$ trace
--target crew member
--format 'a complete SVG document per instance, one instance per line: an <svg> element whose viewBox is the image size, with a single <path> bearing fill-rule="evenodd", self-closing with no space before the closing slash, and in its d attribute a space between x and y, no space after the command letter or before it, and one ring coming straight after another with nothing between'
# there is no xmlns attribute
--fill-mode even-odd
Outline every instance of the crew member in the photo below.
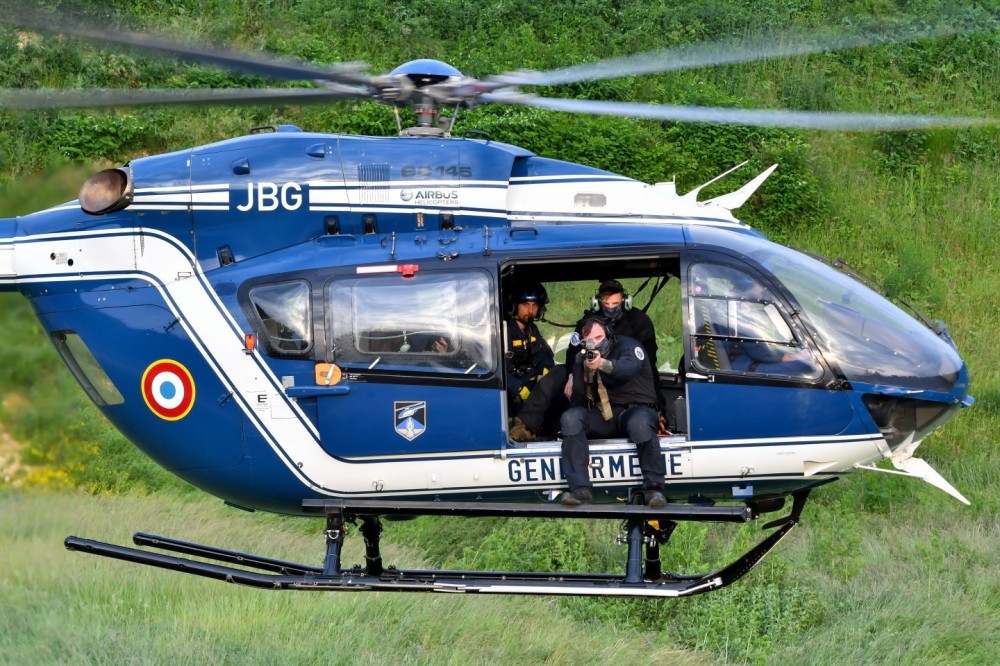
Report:
<svg viewBox="0 0 1000 666"><path fill-rule="evenodd" d="M609 279L600 284L591 303L591 309L586 311L577 325L576 332L581 333L581 324L589 315L599 315L608 321L614 328L616 334L637 340L645 351L656 389L658 409L663 407L659 389L656 336L652 319L641 309L632 307L630 295L619 280ZM571 369L580 349L580 345L569 345L566 360L567 368Z"/></svg>
<svg viewBox="0 0 1000 666"><path fill-rule="evenodd" d="M551 348L540 332L534 321L544 316L544 310L548 300L546 291L542 285L536 283L517 291L513 300L509 318L505 322L507 341L505 365L507 383L509 415L515 418L523 402L530 394L540 379L554 367L554 354Z"/></svg>
<svg viewBox="0 0 1000 666"><path fill-rule="evenodd" d="M602 316L613 325L617 334L637 339L646 353L656 394L655 402L659 412L664 412L665 401L660 392L658 367L656 359L657 346L653 324L648 315L640 309L631 307L631 300L625 287L617 280L610 279L601 282L592 300L590 309L584 311L583 316L577 323L575 337L579 337L582 323L589 317ZM548 374L522 406L509 434L515 442L534 441L540 433L555 429L558 425L560 416L566 408L566 396L571 390L571 369L581 349L580 343L571 343L567 350L565 365L561 365Z"/></svg>
<svg viewBox="0 0 1000 666"><path fill-rule="evenodd" d="M626 436L636 445L642 477L646 504L654 508L665 508L666 501L662 491L666 472L658 436L657 397L646 352L636 339L617 335L608 321L594 314L583 319L581 330L584 340L584 350L574 360L569 408L562 416L562 468L569 485L569 491L563 494L561 503L570 506L588 503L592 498L592 485L589 475L589 452L588 437L606 438Z"/></svg>

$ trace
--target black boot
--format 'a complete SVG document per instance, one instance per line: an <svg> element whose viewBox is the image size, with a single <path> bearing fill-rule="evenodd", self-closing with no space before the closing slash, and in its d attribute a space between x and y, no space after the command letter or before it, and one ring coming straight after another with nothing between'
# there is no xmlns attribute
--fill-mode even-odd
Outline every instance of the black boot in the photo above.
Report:
<svg viewBox="0 0 1000 666"><path fill-rule="evenodd" d="M660 509L665 508L667 504L665 497L661 491L657 489L648 489L644 491L646 505L651 508Z"/></svg>
<svg viewBox="0 0 1000 666"><path fill-rule="evenodd" d="M592 500L592 493L589 487L580 487L570 491L564 492L561 499L561 504L565 506L577 506L585 504L589 504Z"/></svg>

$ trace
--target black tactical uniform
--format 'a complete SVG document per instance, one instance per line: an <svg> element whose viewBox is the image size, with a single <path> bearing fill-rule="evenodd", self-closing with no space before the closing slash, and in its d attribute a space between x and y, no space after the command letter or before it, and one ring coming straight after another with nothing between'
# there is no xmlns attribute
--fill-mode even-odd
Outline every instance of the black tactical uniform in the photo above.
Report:
<svg viewBox="0 0 1000 666"><path fill-rule="evenodd" d="M588 371L584 366L584 354L578 354L573 369L573 390L570 409L562 415L562 466L571 491L590 490L588 437L605 438L626 435L636 445L645 491L662 491L666 469L658 438L657 397L646 352L636 339L615 335L603 360L610 362L610 370Z"/></svg>
<svg viewBox="0 0 1000 666"><path fill-rule="evenodd" d="M657 395L656 404L661 411L664 407L664 401L660 395L658 378L659 374L657 359L657 347L654 326L649 316L639 308L631 308L619 310L617 319L609 319L609 323L613 326L616 335L632 338L639 342L646 354L646 358L651 370ZM581 349L581 345L570 345L567 351L566 361L567 369L571 369L574 361ZM594 311L586 311L577 324L576 330L579 334L582 322L587 318L595 315Z"/></svg>
<svg viewBox="0 0 1000 666"><path fill-rule="evenodd" d="M505 361L505 368L507 379L508 403L511 409L510 416L516 415L522 402L535 387L538 382L554 365L554 353L534 323L528 323L522 331L516 320L510 318L505 323L507 334L507 349Z"/></svg>
<svg viewBox="0 0 1000 666"><path fill-rule="evenodd" d="M565 365L559 365L540 382L520 408L519 415L526 427L534 434L557 427L557 420L566 407L563 388L574 363L578 358L582 349L582 344L571 344L567 349ZM656 347L655 336L652 322L647 314L637 309L623 310L619 321L620 325L612 322L615 332L638 341L645 351L648 343L654 351L645 353L650 370L650 379L656 391L656 409L663 411L663 402L658 389L658 371L655 358ZM589 317L595 317L595 312L587 310L577 324L575 332L580 333L582 323Z"/></svg>

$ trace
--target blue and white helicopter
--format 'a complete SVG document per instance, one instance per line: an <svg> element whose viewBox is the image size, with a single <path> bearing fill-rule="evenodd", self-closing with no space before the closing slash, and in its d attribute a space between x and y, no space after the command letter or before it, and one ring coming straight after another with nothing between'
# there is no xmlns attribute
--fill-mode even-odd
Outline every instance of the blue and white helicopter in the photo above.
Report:
<svg viewBox="0 0 1000 666"><path fill-rule="evenodd" d="M914 452L925 437L970 403L968 370L942 323L914 318L840 267L770 241L732 215L765 181L773 166L730 193L699 201L701 187L681 195L670 182L651 185L597 169L552 159L485 137L452 137L459 107L495 103L659 119L835 129L893 129L977 124L979 119L694 108L543 98L518 89L859 45L856 40L662 52L548 72L520 72L473 80L439 60L417 60L377 77L355 64L326 67L167 42L141 35L53 25L20 16L21 24L288 80L311 80L315 87L232 90L0 90L0 102L11 109L140 104L301 103L364 97L415 108L419 123L392 138L322 134L281 125L205 146L137 159L89 178L74 201L0 223L0 289L25 295L69 370L111 423L152 459L179 477L241 509L326 516L324 565L307 566L138 532L135 542L173 555L69 536L67 548L248 585L281 589L380 590L672 597L719 589L745 574L796 525L810 490L860 470L908 474L968 501ZM518 445L508 438L503 321L517 285L592 284L606 277L651 285L678 346L659 376L670 428L659 439L667 465L666 510L629 502L642 488L634 446L626 440L591 441L595 504L569 508L552 501L564 489L558 436ZM623 573L432 571L383 567L379 546L381 517L416 515L623 519L629 551ZM782 509L789 496L792 508L757 547L722 570L692 576L667 573L658 555L678 520L745 522ZM345 523L360 523L367 554L364 566L341 566ZM733 358L750 345L780 352L795 361L746 364ZM425 341L441 337L448 349L432 350ZM749 322L770 321L767 334ZM887 458L897 470L875 467Z"/></svg>

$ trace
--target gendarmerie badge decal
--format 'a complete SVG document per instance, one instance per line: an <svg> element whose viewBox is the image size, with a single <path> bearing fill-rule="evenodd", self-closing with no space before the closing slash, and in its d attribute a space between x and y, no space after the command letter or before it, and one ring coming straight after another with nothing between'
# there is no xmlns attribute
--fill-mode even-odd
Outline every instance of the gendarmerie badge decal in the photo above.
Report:
<svg viewBox="0 0 1000 666"><path fill-rule="evenodd" d="M426 401L395 401L394 406L395 431L400 435L410 441L423 434L426 429Z"/></svg>

